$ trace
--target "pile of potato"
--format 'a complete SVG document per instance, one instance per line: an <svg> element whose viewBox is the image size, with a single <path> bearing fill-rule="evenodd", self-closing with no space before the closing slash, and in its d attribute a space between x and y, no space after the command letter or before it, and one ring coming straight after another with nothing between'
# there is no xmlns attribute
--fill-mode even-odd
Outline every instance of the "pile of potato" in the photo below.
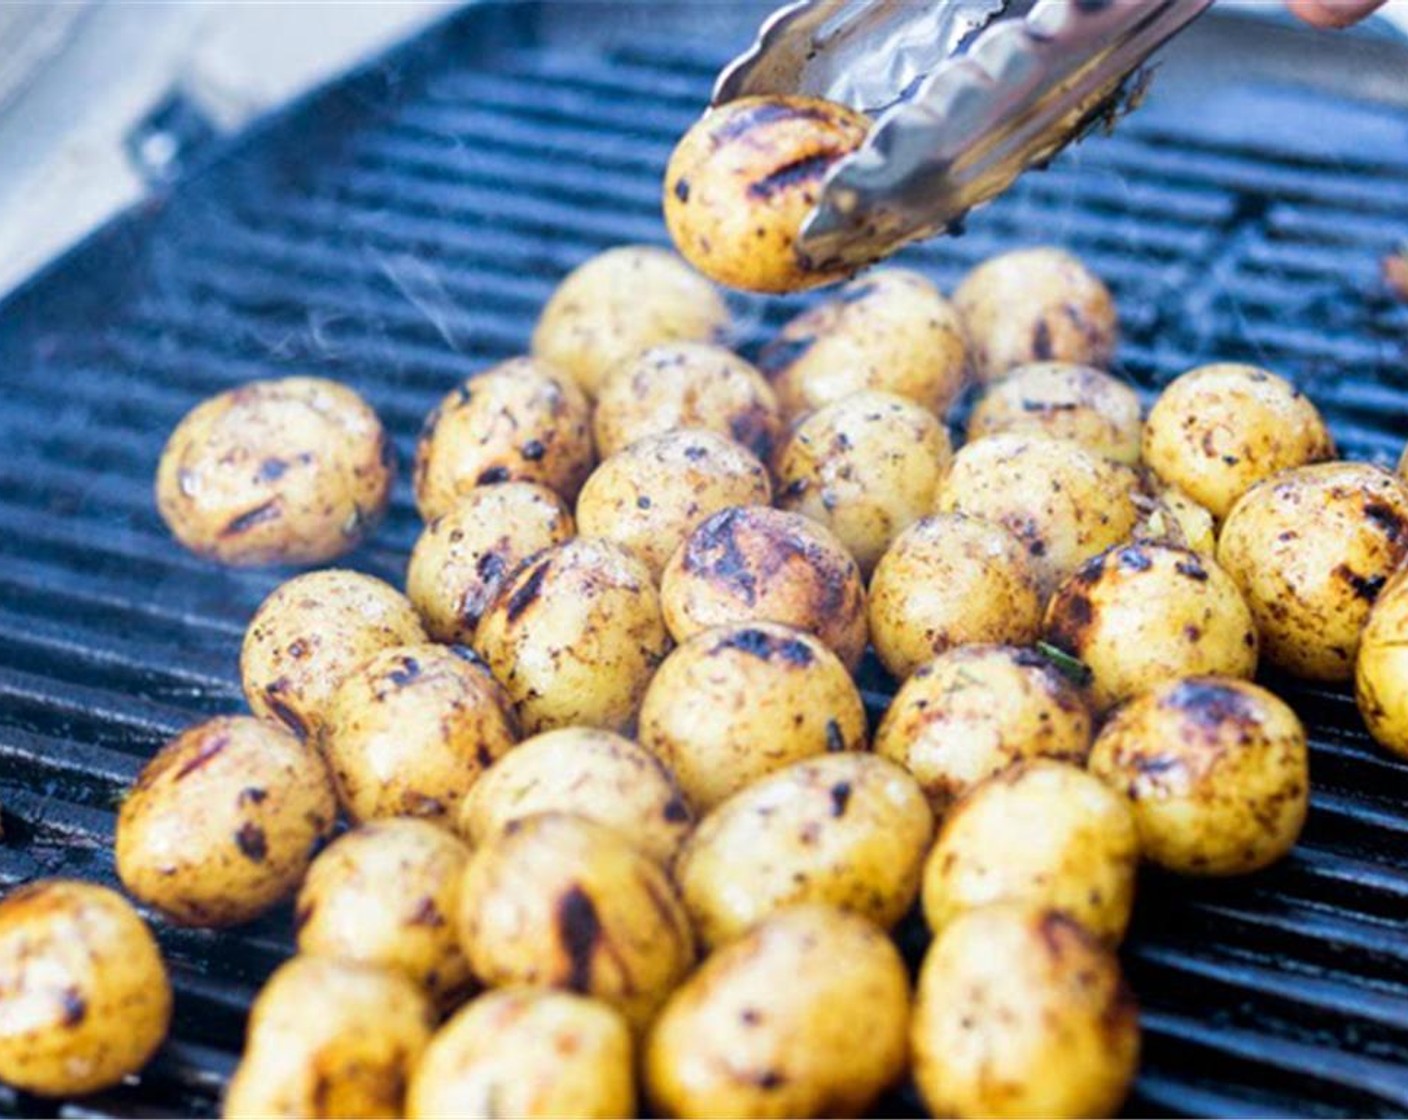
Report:
<svg viewBox="0 0 1408 1120"><path fill-rule="evenodd" d="M1208 365L1174 380L1143 419L1137 395L1106 372L1117 328L1110 293L1077 259L1050 248L1011 253L974 268L950 302L919 274L888 268L863 277L789 323L753 364L728 350L729 310L715 289L666 251L627 246L590 260L564 281L543 312L528 355L480 373L450 391L428 418L414 459L415 500L426 520L401 591L353 570L313 570L278 587L251 619L239 664L250 711L194 726L153 757L120 810L116 851L123 886L168 922L225 927L293 898L298 952L263 988L224 1108L229 1116L623 1116L642 1106L671 1117L861 1114L908 1074L935 1115L1103 1116L1119 1109L1138 1066L1139 1018L1117 962L1142 860L1183 875L1239 875L1271 864L1295 843L1309 804L1306 734L1290 707L1251 680L1261 661L1314 681L1351 680L1375 737L1408 755L1408 583L1393 577L1408 548L1408 490L1394 473L1340 461L1316 408L1279 376L1250 366ZM231 563L328 561L355 545L383 513L393 464L381 425L352 391L313 378L251 384L200 405L172 435L157 478L158 504L183 544ZM43 1094L85 1093L138 1070L165 1035L171 996L152 936L120 895L80 883L44 883L0 902L0 1079ZM854 675L869 646L900 687L880 725L871 729ZM915 984L888 933L918 904L933 936ZM953 450L947 416L970 382L978 384L963 447Z"/></svg>

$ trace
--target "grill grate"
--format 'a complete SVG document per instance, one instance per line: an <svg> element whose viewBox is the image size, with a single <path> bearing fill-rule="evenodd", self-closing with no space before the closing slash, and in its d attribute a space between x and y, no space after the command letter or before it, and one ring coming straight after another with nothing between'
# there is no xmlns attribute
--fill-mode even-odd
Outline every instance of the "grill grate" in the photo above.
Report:
<svg viewBox="0 0 1408 1120"><path fill-rule="evenodd" d="M393 429L403 466L422 415L460 377L523 348L536 312L564 270L613 243L662 240L657 178L671 144L701 105L721 54L658 41L613 49L550 33L555 7L489 3L467 11L398 55L285 114L155 203L108 228L0 309L0 447L0 801L4 816L0 886L55 872L112 881L112 814L123 789L159 743L198 717L239 707L235 660L243 623L279 574L226 572L183 554L166 538L149 493L163 437L197 398L243 379L305 370L344 379L365 392ZM1199 360L1256 360L1296 377L1330 415L1345 453L1388 461L1408 437L1408 307L1392 304L1377 285L1378 258L1408 232L1408 116L1337 102L1333 137L1304 135L1305 93L1246 86L1226 92L1216 121L1155 102L1111 138L1088 143L974 218L967 236L915 248L904 256L947 288L979 258L1019 244L1059 240L1083 256L1116 290L1125 323L1122 370L1146 392ZM1131 1109L1139 1113L1373 1115L1408 1110L1408 768L1373 747L1345 694L1279 683L1313 730L1314 807L1303 843L1285 864L1247 881L1194 885L1148 879L1126 959L1146 1007L1147 1059ZM248 1001L290 944L287 912L231 933L159 929L179 991L173 1039L141 1082L64 1109L67 1114L210 1114L237 1053ZM352 565L399 581L417 524L403 476L388 524ZM751 346L797 309L797 301L736 301ZM744 39L753 14L719 9L723 45ZM0 1111L40 1112L47 1105L0 1092ZM878 710L887 684L874 674L868 700Z"/></svg>

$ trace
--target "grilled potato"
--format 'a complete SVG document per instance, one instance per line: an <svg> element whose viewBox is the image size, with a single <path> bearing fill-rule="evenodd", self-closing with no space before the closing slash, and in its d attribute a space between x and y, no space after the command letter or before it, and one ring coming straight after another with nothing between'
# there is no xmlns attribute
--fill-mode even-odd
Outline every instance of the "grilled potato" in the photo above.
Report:
<svg viewBox="0 0 1408 1120"><path fill-rule="evenodd" d="M1145 521L1142 532L1137 531L1135 535L1181 544L1206 557L1215 557L1217 541L1217 524L1211 512L1178 488L1161 484L1154 475L1150 489L1156 505L1153 516Z"/></svg>
<svg viewBox="0 0 1408 1120"><path fill-rule="evenodd" d="M1140 400L1132 388L1112 376L1090 366L1067 362L1039 362L1017 367L1000 380L990 384L970 415L967 430L969 442L990 435L1008 433L1042 435L1070 440L1093 452L1132 466L1140 462L1142 429Z"/></svg>
<svg viewBox="0 0 1408 1120"><path fill-rule="evenodd" d="M1380 744L1399 755L1408 756L1408 581L1401 572L1386 585L1371 611L1362 633L1356 664L1355 689L1359 710L1369 731Z"/></svg>

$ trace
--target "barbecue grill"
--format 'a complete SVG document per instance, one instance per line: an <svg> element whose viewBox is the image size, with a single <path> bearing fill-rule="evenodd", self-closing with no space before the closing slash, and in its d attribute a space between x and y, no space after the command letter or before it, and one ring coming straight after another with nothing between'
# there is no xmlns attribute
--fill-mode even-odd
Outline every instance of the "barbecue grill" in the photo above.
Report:
<svg viewBox="0 0 1408 1120"><path fill-rule="evenodd" d="M753 33L758 5L564 5L487 2L463 11L406 47L307 99L223 148L190 153L187 175L91 238L0 306L0 889L45 874L113 881L114 807L142 764L167 737L204 716L238 710L237 646L251 610L286 573L225 571L179 550L158 521L150 489L164 436L198 399L245 379L305 372L342 379L366 394L389 425L404 468L423 415L456 380L525 348L535 315L560 275L586 257L620 241L663 242L658 181L671 145L704 105L717 67ZM1394 302L1380 278L1380 259L1408 235L1408 87L1397 105L1279 84L1308 34L1213 15L1178 48L1163 87L1110 138L1090 140L970 219L966 235L910 248L898 260L950 288L973 262L1016 245L1058 241L1081 255L1116 291L1125 331L1118 366L1145 394L1189 366L1212 359L1257 361L1296 379L1330 417L1345 455L1388 462L1408 438L1408 306ZM1146 1059L1129 1111L1140 1114L1384 1115L1408 1111L1408 766L1374 747L1345 692L1273 681L1312 729L1313 810L1301 845L1272 871L1226 883L1174 882L1147 875L1125 958L1145 1011ZM171 1040L140 1080L86 1101L51 1104L0 1090L0 1111L32 1114L211 1115L238 1054L249 1000L292 945L286 910L230 932L180 930L156 921L178 994ZM1408 85L1408 48L1373 38L1316 42L1331 81ZM404 469L386 526L349 564L399 584L417 526ZM797 309L798 300L738 300L747 353ZM862 680L875 715L891 684L870 664Z"/></svg>

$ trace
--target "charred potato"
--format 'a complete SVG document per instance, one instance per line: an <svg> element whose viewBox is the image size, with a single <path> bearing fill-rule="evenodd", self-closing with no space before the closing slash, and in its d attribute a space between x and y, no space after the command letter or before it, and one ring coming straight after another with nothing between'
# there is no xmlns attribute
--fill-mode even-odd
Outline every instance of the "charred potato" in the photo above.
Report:
<svg viewBox="0 0 1408 1120"><path fill-rule="evenodd" d="M1401 572L1387 584L1371 611L1362 635L1356 663L1355 690L1358 706L1367 728L1379 743L1400 756L1408 756L1408 582Z"/></svg>
<svg viewBox="0 0 1408 1120"><path fill-rule="evenodd" d="M476 655L466 648L423 644L390 648L373 656L348 675L334 695L328 710L322 747L335 779L340 800L354 823L392 816L426 817L448 827L454 823L459 804L482 773L517 742L517 731L506 694Z"/></svg>
<svg viewBox="0 0 1408 1120"><path fill-rule="evenodd" d="M428 416L417 445L413 475L416 503L423 518L430 520L450 512L474 487L513 481L533 482L550 488L570 504L593 467L594 457L588 400L571 380L536 358L516 358L475 375L450 392Z"/></svg>
<svg viewBox="0 0 1408 1120"><path fill-rule="evenodd" d="M579 538L544 552L518 569L480 622L475 645L511 696L526 734L576 724L621 731L632 726L650 678L670 646L653 580L644 564L622 548L607 541Z"/></svg>
<svg viewBox="0 0 1408 1120"><path fill-rule="evenodd" d="M1265 660L1298 676L1314 680L1345 681L1352 678L1362 628L1381 589L1408 553L1408 489L1391 473L1366 464L1336 463L1295 469L1262 482L1244 495L1228 516L1219 539L1217 559L1239 587L1256 620Z"/></svg>
<svg viewBox="0 0 1408 1120"><path fill-rule="evenodd" d="M299 736L315 741L321 733L327 708L336 689L352 669L374 653L395 646L426 641L426 636L412 603L386 583L357 572L326 570L302 575L277 587L258 608L242 641L240 668L244 695L254 715L282 723Z"/></svg>
<svg viewBox="0 0 1408 1120"><path fill-rule="evenodd" d="M787 323L760 355L759 364L772 380L785 413L798 417L865 389L886 392L912 400L941 419L962 389L968 372L962 323L956 310L925 277L906 269L879 269L845 286L837 297L809 309Z"/></svg>
<svg viewBox="0 0 1408 1120"><path fill-rule="evenodd" d="M689 802L703 812L757 779L795 761L829 751L861 750L865 746L866 722L862 698L841 661L818 638L780 623L737 623L705 631L688 639L664 661L647 691L641 712L639 742L672 770Z"/></svg>
<svg viewBox="0 0 1408 1120"><path fill-rule="evenodd" d="M128 902L116 892L94 884L55 879L37 881L11 890L0 902L0 1080L12 1088L45 1096L78 1096L113 1086L142 1068L166 1037L173 995L155 937Z"/></svg>
<svg viewBox="0 0 1408 1120"><path fill-rule="evenodd" d="M1225 518L1238 498L1255 484L1283 470L1334 458L1335 449L1329 431L1314 405L1287 381L1265 370L1248 365L1218 364L1199 367L1177 378L1164 389L1151 410L1143 439L1144 460L1164 482L1180 489L1220 519Z"/></svg>
<svg viewBox="0 0 1408 1120"><path fill-rule="evenodd" d="M981 783L956 804L945 819L923 872L923 910L930 929L939 936L958 915L996 902L1029 901L1063 911L1111 946L1121 941L1130 917L1140 853L1135 819L1127 798L1077 766L1042 759L1015 766Z"/></svg>
<svg viewBox="0 0 1408 1120"><path fill-rule="evenodd" d="M1145 521L1143 534L1136 531L1136 535L1181 544L1206 557L1215 557L1217 541L1217 525L1212 513L1181 490L1155 482L1151 489L1155 507L1153 515Z"/></svg>
<svg viewBox="0 0 1408 1120"><path fill-rule="evenodd" d="M1086 561L1058 590L1049 603L1045 620L1046 641L1082 662L1091 671L1090 696L1096 708L1102 711L1169 679L1198 675L1216 675L1251 678L1257 669L1257 635L1252 615L1232 578L1213 561L1186 548L1138 542L1115 547Z"/></svg>
<svg viewBox="0 0 1408 1120"><path fill-rule="evenodd" d="M731 438L765 462L770 460L782 428L781 416L775 393L758 369L723 347L706 343L678 342L653 347L614 369L603 383L595 403L594 426L597 450L605 458L639 440L679 428L706 429Z"/></svg>
<svg viewBox="0 0 1408 1120"><path fill-rule="evenodd" d="M1037 362L1056 361L1108 368L1118 340L1117 312L1108 288L1075 257L1055 248L1039 247L1005 253L982 263L969 272L956 291L953 299L964 325L971 363L980 382L992 382L1015 368Z"/></svg>
<svg viewBox="0 0 1408 1120"><path fill-rule="evenodd" d="M366 963L401 973L426 990L440 1004L449 1005L466 992L470 971L451 924L458 907L458 892L470 849L452 834L426 821L402 818L369 823L342 835L315 859L298 894L295 915L297 949L304 954Z"/></svg>
<svg viewBox="0 0 1408 1120"><path fill-rule="evenodd" d="M784 910L714 954L672 997L648 1037L644 1065L645 1088L657 1114L672 1117L860 1116L905 1071L910 992L907 975L898 951L882 931L860 916L814 903Z"/></svg>
<svg viewBox="0 0 1408 1120"><path fill-rule="evenodd" d="M218 717L190 729L166 745L147 763L119 809L115 841L117 870L127 890L177 923L196 926L223 926L248 921L293 894L307 869L317 844L329 835L336 820L336 800L327 768L316 750L274 724L245 716Z"/></svg>
<svg viewBox="0 0 1408 1120"><path fill-rule="evenodd" d="M1115 714L1099 735L1090 758L1091 771L1131 798L1145 858L1180 874L1207 876L1243 874L1263 868L1285 855L1296 842L1307 813L1309 779L1306 734L1294 712L1272 693L1245 681L1205 677L1171 682L1140 697Z"/></svg>
<svg viewBox="0 0 1408 1120"><path fill-rule="evenodd" d="M885 929L895 925L909 909L919 890L924 858L933 834L933 817L923 792L907 773L890 762L867 753L849 753L802 760L750 785L715 808L688 839L674 868L686 908L703 943L723 945L781 909L804 902L826 903L863 915Z"/></svg>
<svg viewBox="0 0 1408 1120"><path fill-rule="evenodd" d="M706 430L676 430L644 438L607 458L587 480L577 502L577 521L583 535L614 541L641 559L657 581L671 555L700 521L712 513L737 505L768 505L773 493L766 468L745 448L723 436Z"/></svg>
<svg viewBox="0 0 1408 1120"><path fill-rule="evenodd" d="M244 1053L226 1092L223 1115L231 1120L281 1118L392 1118L404 1115L406 1083L431 1038L433 1007L419 988L401 974L358 963L297 955L274 973L252 1006Z"/></svg>
<svg viewBox="0 0 1408 1120"><path fill-rule="evenodd" d="M940 816L957 799L980 782L1017 761L1043 757L1082 764L1089 752L1092 736L1091 716L1082 695L1049 660L1029 650L997 646L968 646L949 651L920 667L898 691L876 734L875 752L905 767L916 778Z"/></svg>
<svg viewBox="0 0 1408 1120"><path fill-rule="evenodd" d="M1113 953L1064 913L1032 904L1010 903L984 907L959 915L933 943L921 968L913 1020L914 1076L931 1115L954 1117L1107 1117L1118 1112L1137 1070L1140 1042L1137 1008Z"/></svg>
<svg viewBox="0 0 1408 1120"><path fill-rule="evenodd" d="M941 514L918 521L900 534L879 562L872 577L869 594L869 630L876 654L891 674L901 681L936 655L961 645L993 643L1022 646L1034 643L1041 630L1041 598L1029 555L1017 538L999 524L960 514Z"/></svg>
<svg viewBox="0 0 1408 1120"><path fill-rule="evenodd" d="M603 1003L569 993L521 988L486 993L464 1008L437 1033L413 1074L407 1098L407 1115L413 1120L490 1120L495 1117L540 1118L576 1117L582 1120L613 1120L636 1115L633 1036L619 1014Z"/></svg>
<svg viewBox="0 0 1408 1120"><path fill-rule="evenodd" d="M437 641L470 645L480 618L512 571L524 560L542 550L573 538L576 524L560 496L545 487L530 483L513 482L472 488L450 511L432 520L418 538L411 555L407 575L407 594L419 613L429 636Z"/></svg>
<svg viewBox="0 0 1408 1120"><path fill-rule="evenodd" d="M852 671L863 655L867 639L864 588L856 562L830 531L801 515L762 507L737 507L715 513L696 526L667 564L660 585L665 622L677 642L710 627L742 622L775 621L816 634Z"/></svg>
<svg viewBox="0 0 1408 1120"><path fill-rule="evenodd" d="M889 394L864 390L827 405L803 420L793 431L777 459L779 507L803 514L829 528L854 556L863 574L868 576L891 543L907 527L932 510L937 489L952 456L948 432L931 413L911 401Z"/></svg>
<svg viewBox="0 0 1408 1120"><path fill-rule="evenodd" d="M394 471L394 450L375 412L351 388L320 378L297 377L249 383L204 401L184 417L167 441L157 472L156 496L159 513L177 539L192 552L232 565L313 564L329 561L351 550L375 528L386 510Z"/></svg>
<svg viewBox="0 0 1408 1120"><path fill-rule="evenodd" d="M515 821L473 853L462 882L457 929L475 975L489 986L527 985L571 990L598 998L618 1009L635 1029L643 1028L694 963L694 943L688 919L664 870L617 831L585 818L549 812Z"/></svg>
<svg viewBox="0 0 1408 1120"><path fill-rule="evenodd" d="M972 410L966 433L970 441L1001 433L1036 434L1070 440L1097 454L1133 466L1140 461L1142 428L1140 401L1133 390L1118 379L1090 366L1066 362L1040 362L1017 367L1009 375L990 385Z"/></svg>
<svg viewBox="0 0 1408 1120"><path fill-rule="evenodd" d="M871 125L866 117L840 104L811 97L743 97L710 110L681 140L671 156L664 180L664 215L673 241L687 260L707 276L727 286L763 292L793 291L839 280L850 268L822 265L807 258L797 244L803 220L819 199L821 183L832 164L859 148Z"/></svg>

